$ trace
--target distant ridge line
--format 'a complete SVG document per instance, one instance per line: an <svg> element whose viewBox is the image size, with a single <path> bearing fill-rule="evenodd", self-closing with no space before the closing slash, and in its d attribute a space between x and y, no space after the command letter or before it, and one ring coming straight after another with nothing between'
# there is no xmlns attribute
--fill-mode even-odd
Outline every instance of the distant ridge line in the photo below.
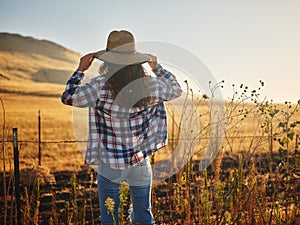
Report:
<svg viewBox="0 0 300 225"><path fill-rule="evenodd" d="M76 53L78 52L76 52L63 46L63 45L57 43L46 39L40 39L32 36L26 35L22 35L17 33L1 32L0 33L0 37L14 37L22 39L25 39L29 41L34 41L43 42L49 44L54 45L62 49L63 50L70 51ZM0 45L0 51L2 46L3 48L3 44Z"/></svg>
<svg viewBox="0 0 300 225"><path fill-rule="evenodd" d="M20 91L6 90L1 90L0 88L0 94L14 94L30 96L48 97L56 97L60 98L61 97L61 93L59 94L49 93L33 92L24 92Z"/></svg>
<svg viewBox="0 0 300 225"><path fill-rule="evenodd" d="M39 39L29 36L25 36L18 34L12 34L4 32L0 32L0 52L19 52L29 54L37 54L45 56L51 58L59 60L66 61L73 63L75 62L74 59L80 56L80 54L63 46L52 41L47 40L43 39ZM72 54L72 60L70 57Z"/></svg>

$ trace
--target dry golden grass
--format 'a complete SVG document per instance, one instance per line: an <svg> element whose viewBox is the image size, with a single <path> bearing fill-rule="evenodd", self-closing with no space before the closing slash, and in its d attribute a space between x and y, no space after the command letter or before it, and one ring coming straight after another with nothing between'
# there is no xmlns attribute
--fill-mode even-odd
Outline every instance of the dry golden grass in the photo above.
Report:
<svg viewBox="0 0 300 225"><path fill-rule="evenodd" d="M199 223L200 220L206 224L210 222L242 223L246 221L253 224L256 220L266 223L265 218L270 218L269 223L278 222L298 221L295 215L299 213L297 209L298 200L297 189L292 190L290 180L285 180L286 172L273 174L262 175L258 170L267 171L272 162L259 165L254 164L266 156L259 153L269 152L268 133L264 132L260 125L265 121L258 107L248 102L227 102L227 129L225 137L221 145L222 150L213 163L212 168L215 175L209 183L213 186L207 187L207 173L198 174L185 180L182 172L176 175L177 183L165 183L166 187L156 186L153 202L154 214L160 222L173 221L190 223L191 215L195 216L192 220ZM0 46L0 95L5 107L5 133L6 171L11 171L13 167L12 127L18 127L18 132L20 159L20 168L25 169L21 178L25 178L29 183L33 172L32 167L37 170L44 169L44 173L49 174L55 172L67 171L76 172L82 169L83 157L78 147L83 148L85 144L66 143L76 139L73 128L74 122L73 108L60 103L60 96L65 86L54 83L63 83L74 68L75 60L64 61L65 58L75 58L74 54L45 41L40 43L28 38L24 42L20 43L20 37L14 37L13 42L6 46ZM210 137L209 120L210 110L208 100L198 99L195 103L196 116L201 130L193 159L202 159ZM181 131L178 127L181 112L174 112L173 107L166 103L168 109L169 135L169 145L156 153L156 161L168 158L179 144L178 136ZM39 109L41 113L42 167L38 167L38 113ZM238 168L230 162L226 162L232 153L233 162L238 162L236 153L249 153L243 155L243 161L248 161L244 166L241 160ZM285 119L281 116L273 120L274 132L281 131L277 124ZM81 125L77 132L82 130L85 134L80 136L81 141L86 139L86 125ZM299 110L289 121L300 121ZM8 48L20 44L18 53ZM191 146L181 146L183 152L190 151ZM278 141L274 141L273 151L279 149ZM251 157L255 155L252 168L248 168ZM186 201L192 204L193 208L184 208L182 204L186 205ZM295 138L288 147L292 151L295 146ZM1 109L0 114L1 126L4 119ZM295 135L300 133L300 125L295 130ZM285 105L279 105L277 108L287 110ZM182 138L192 138L188 132ZM228 153L224 160L222 164L223 153ZM226 178L220 182L222 173ZM0 171L3 171L3 165L1 161ZM80 122L87 123L86 117ZM182 157L184 162L184 156L178 154L178 158ZM206 211L210 206L213 211ZM295 185L299 183L296 176ZM159 218L160 214L168 216ZM190 188L194 194L190 196ZM176 207L175 215L172 207ZM188 117L183 120L190 122ZM29 175L23 175L27 171Z"/></svg>
<svg viewBox="0 0 300 225"><path fill-rule="evenodd" d="M41 134L42 142L51 142L55 141L58 143L42 143L42 164L56 171L63 170L73 170L79 169L83 161L81 155L78 150L76 143L63 144L59 141L74 140L74 136L72 128L72 108L64 105L60 101L60 96L64 89L64 84L70 76L78 63L80 55L61 46L51 42L13 34L0 33L1 46L0 49L0 96L4 103L6 114L5 140L12 141L12 127L18 128L18 132L21 168L26 167L31 167L37 165L38 159L38 147L37 143L38 137L38 111L41 110L41 118L42 132ZM10 167L12 164L12 142L6 142L5 146L7 154L6 158ZM1 109L1 126L3 123L3 115Z"/></svg>
<svg viewBox="0 0 300 225"><path fill-rule="evenodd" d="M18 130L21 168L37 166L38 160L38 147L37 143L38 137L38 112L40 109L41 115L41 127L42 151L42 165L49 167L51 171L78 170L83 163L83 157L76 143L62 143L65 141L75 140L73 125L73 118L72 107L63 105L60 101L60 97L53 97L13 94L1 94L0 96L4 103L6 114L6 127L5 140L12 141L12 128L17 126ZM249 115L242 120L242 115L234 118L227 126L228 130L222 144L222 149L227 152L231 153L244 152L268 152L267 136L260 127L262 120L255 113ZM166 149L161 150L156 153L156 160L161 160L167 158L172 152L172 148L176 147L178 131L177 122L173 124L173 115L169 109L169 143ZM200 159L207 146L207 139L209 135L208 131L200 135L200 141L193 159ZM6 142L7 159L12 160L12 143ZM58 88L52 90L52 93L60 94L63 90L63 85L57 85ZM207 115L199 120L202 124L207 124ZM298 111L293 120L300 120L300 114ZM254 106L249 102L248 108L254 110ZM207 110L202 104L202 115ZM32 90L36 90L40 87L34 87L34 83L32 83ZM85 144L81 142L80 146L82 149ZM279 145L275 143L275 149L278 149ZM3 118L2 113L0 118L2 124ZM87 138L81 137L82 141ZM296 131L299 133L299 127Z"/></svg>
<svg viewBox="0 0 300 225"><path fill-rule="evenodd" d="M6 127L5 131L6 149L7 154L6 158L9 165L13 165L13 152L12 133L12 128L18 128L18 135L20 155L20 169L24 168L37 166L38 162L38 111L40 111L41 119L41 141L43 142L41 146L42 152L42 165L48 167L54 172L67 170L72 171L79 170L83 164L83 156L79 150L85 148L85 143L64 143L64 141L74 141L75 137L73 127L73 108L62 104L59 97L54 97L14 94L6 94L0 95L5 107L5 113ZM167 157L171 147L167 147L166 151L161 151L158 155L157 159ZM80 140L87 140L87 135L80 135ZM36 87L31 89L36 91L40 87ZM2 112L0 118L2 124L3 118ZM85 129L83 133L87 134ZM3 170L1 163L1 171Z"/></svg>
<svg viewBox="0 0 300 225"><path fill-rule="evenodd" d="M80 169L83 161L81 155L78 150L76 143L72 143L64 144L59 142L69 140L74 140L72 125L72 108L65 106L61 103L59 98L51 97L42 97L26 95L22 96L14 94L2 94L1 97L4 103L6 112L6 129L5 140L12 141L12 128L18 128L18 135L20 155L20 168L31 167L38 165L38 146L37 142L38 138L38 112L40 109L41 117L41 142L49 142L56 141L59 143L42 143L41 147L42 151L42 165L46 166L55 171ZM12 159L12 142L6 143L7 159ZM1 120L3 119L1 115Z"/></svg>
<svg viewBox="0 0 300 225"><path fill-rule="evenodd" d="M42 142L42 165L47 166L53 171L78 170L83 163L83 158L76 143L62 143L66 141L75 140L73 129L73 116L72 107L63 105L60 101L60 96L64 89L64 84L79 61L79 54L52 43L12 35L9 40L4 38L6 45L1 46L0 53L0 96L4 103L6 114L5 141L12 141L12 128L17 126L19 135L21 168L36 166L38 161L38 147L37 143L38 137L38 111L41 110ZM221 148L228 153L242 152L257 152L268 151L267 134L263 133L261 126L263 119L259 114L254 104L250 103L245 103L238 105L234 103L227 103L227 112L228 116L226 136L222 143ZM209 115L210 111L208 101L199 98L195 103L196 112L199 117L199 124L201 131L198 136L200 141L196 147L196 155L194 152L194 159L201 159L203 153L206 149L209 137ZM178 137L179 131L178 124L180 112L173 112L172 107L168 107L169 143L166 148L156 153L156 160L161 160L169 157L178 144ZM7 158L12 164L12 142L6 142ZM93 67L88 71L87 76L95 75L99 67L98 63L93 63ZM292 120L300 120L300 115L298 111ZM190 146L181 146L185 152L189 150ZM251 111L245 118L243 117L246 110ZM79 139L86 139L86 135L81 135ZM79 148L84 148L85 143L81 143ZM187 133L184 138L192 138ZM2 112L0 119L2 125L3 118ZM86 126L81 128L86 132ZM299 125L296 130L299 134ZM0 38L7 37L3 34ZM278 144L273 148L278 149Z"/></svg>

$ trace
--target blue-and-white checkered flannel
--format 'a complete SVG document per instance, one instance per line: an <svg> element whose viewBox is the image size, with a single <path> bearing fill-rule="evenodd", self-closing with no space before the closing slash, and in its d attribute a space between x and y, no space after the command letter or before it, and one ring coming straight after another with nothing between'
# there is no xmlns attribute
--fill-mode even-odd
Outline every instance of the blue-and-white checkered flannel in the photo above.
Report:
<svg viewBox="0 0 300 225"><path fill-rule="evenodd" d="M78 107L89 107L89 128L88 143L85 158L85 163L95 165L102 162L115 169L122 169L139 164L145 158L166 145L167 139L167 116L164 101L168 101L180 96L182 91L174 75L159 64L152 70L157 77L151 77L150 87L151 95L153 102L148 107L135 107L127 108L118 106L115 102L109 90L108 85L105 84L106 80L105 75L95 77L88 83L81 85L81 82L84 77L84 73L80 72L74 72L72 76L68 81L64 92L62 95L62 103Z"/></svg>

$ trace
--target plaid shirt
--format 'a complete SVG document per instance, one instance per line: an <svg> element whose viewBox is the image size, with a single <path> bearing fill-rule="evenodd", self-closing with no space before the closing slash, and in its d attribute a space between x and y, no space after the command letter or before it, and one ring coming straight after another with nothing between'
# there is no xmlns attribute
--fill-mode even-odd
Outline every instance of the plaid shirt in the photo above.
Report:
<svg viewBox="0 0 300 225"><path fill-rule="evenodd" d="M93 165L98 164L102 162L115 169L124 169L139 164L146 157L152 154L159 149L165 146L167 139L167 115L163 101L168 101L180 96L182 91L174 75L167 70L163 69L161 65L157 65L152 71L155 73L156 77L151 77L150 88L150 95L153 100L147 107L135 107L127 108L116 105L107 85L105 84L106 80L105 76L97 76L84 85L80 85L85 73L80 72L75 72L67 83L65 91L62 95L62 103L78 107L89 107L89 128L88 143L85 158L85 163Z"/></svg>

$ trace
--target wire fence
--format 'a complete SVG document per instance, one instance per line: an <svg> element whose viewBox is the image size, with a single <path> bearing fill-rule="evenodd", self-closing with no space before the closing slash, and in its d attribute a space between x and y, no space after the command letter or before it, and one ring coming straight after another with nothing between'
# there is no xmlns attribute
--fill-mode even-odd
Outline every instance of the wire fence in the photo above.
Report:
<svg viewBox="0 0 300 225"><path fill-rule="evenodd" d="M55 133L57 130L49 131L48 132L49 126L53 126L49 122L51 119L61 115L66 115L66 110L57 110L53 109L44 111L42 115L41 110L35 111L37 110L27 109L24 112L8 111L6 113L3 105L3 110L2 119L0 118L3 122L2 126L3 130L1 136L2 136L1 141L3 146L14 142L10 133L11 132L7 125L8 124L11 126L16 121L21 119L26 120L26 118L30 118L30 121L36 121L34 122L23 121L19 130L26 130L29 135L25 136L21 136L18 141L19 144L32 144L37 145L38 153L38 159L39 165L41 165L42 155L42 148L47 149L47 145L56 144L87 144L87 136L81 136L82 139L71 138L67 138L62 135L61 134L61 139L58 138L60 135L49 135L49 133ZM225 137L214 137L217 138L223 138L228 143L237 141L244 144L250 142L254 140L258 140L262 143L267 143L269 139L268 134L259 133L259 135L251 135L251 132L234 132L236 133L225 134ZM174 143L181 141L193 141L195 137L184 136L179 138L175 135L172 135L176 132L176 127L174 131L174 124L170 124L171 131L168 137L168 142L171 143L171 150L174 146ZM208 142L210 138L209 133L197 136L200 141ZM68 115L72 118L68 118L69 120L73 118L70 110L68 110ZM59 130L57 133L61 132L63 130ZM75 121L71 120L70 124ZM73 131L68 130L69 133ZM299 136L297 134L297 141ZM73 126L71 126L67 129L69 129ZM58 129L62 129L61 127Z"/></svg>

